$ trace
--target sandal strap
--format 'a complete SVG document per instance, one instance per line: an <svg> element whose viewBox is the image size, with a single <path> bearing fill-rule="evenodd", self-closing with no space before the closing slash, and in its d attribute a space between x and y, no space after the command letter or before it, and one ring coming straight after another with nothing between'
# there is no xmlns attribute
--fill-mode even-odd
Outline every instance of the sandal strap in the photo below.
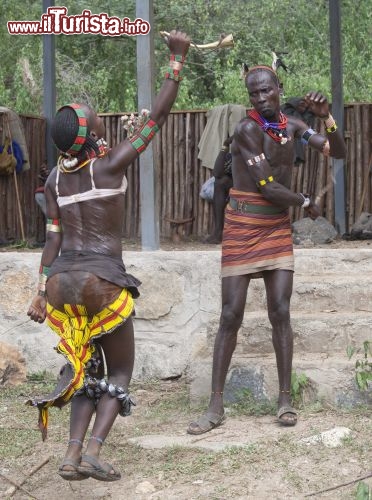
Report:
<svg viewBox="0 0 372 500"><path fill-rule="evenodd" d="M66 465L71 466L75 469L79 466L79 462L73 460L68 458L65 458L61 464L59 468L59 469L61 472Z"/></svg>

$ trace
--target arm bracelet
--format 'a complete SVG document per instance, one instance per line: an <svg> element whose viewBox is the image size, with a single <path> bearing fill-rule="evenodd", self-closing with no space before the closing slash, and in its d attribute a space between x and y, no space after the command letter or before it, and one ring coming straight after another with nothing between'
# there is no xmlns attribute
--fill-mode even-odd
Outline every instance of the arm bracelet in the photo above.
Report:
<svg viewBox="0 0 372 500"><path fill-rule="evenodd" d="M38 295L43 295L45 296L46 287L46 283L47 281L50 268L46 266L40 265L39 274L38 291Z"/></svg>
<svg viewBox="0 0 372 500"><path fill-rule="evenodd" d="M61 233L61 223L60 219L55 219L47 218L46 231Z"/></svg>
<svg viewBox="0 0 372 500"><path fill-rule="evenodd" d="M146 149L148 145L160 128L154 120L149 116L147 120L135 135L129 139L130 142L133 148L140 154Z"/></svg>
<svg viewBox="0 0 372 500"><path fill-rule="evenodd" d="M301 195L303 199L303 203L301 204L301 208L308 208L310 206L311 202L310 196L306 194L300 193L299 194Z"/></svg>
<svg viewBox="0 0 372 500"><path fill-rule="evenodd" d="M269 176L268 178L264 179L262 179L256 183L257 187L261 188L262 187L266 185L266 184L274 181L274 180L273 176Z"/></svg>
<svg viewBox="0 0 372 500"><path fill-rule="evenodd" d="M171 79L179 83L182 79L181 72L182 74L183 65L185 58L184 56L176 54L171 54L170 56L169 67L165 75L166 80L167 79Z"/></svg>
<svg viewBox="0 0 372 500"><path fill-rule="evenodd" d="M266 158L264 153L261 153L261 154L251 158L247 160L247 164L250 166L254 166L252 165L259 163Z"/></svg>
<svg viewBox="0 0 372 500"><path fill-rule="evenodd" d="M301 142L306 145L307 144L308 144L310 139L312 135L316 134L316 133L312 128L308 128L302 135L301 138Z"/></svg>
<svg viewBox="0 0 372 500"><path fill-rule="evenodd" d="M325 126L326 128L326 132L329 133L334 133L337 129L337 125L332 115L330 113L327 118L324 121Z"/></svg>

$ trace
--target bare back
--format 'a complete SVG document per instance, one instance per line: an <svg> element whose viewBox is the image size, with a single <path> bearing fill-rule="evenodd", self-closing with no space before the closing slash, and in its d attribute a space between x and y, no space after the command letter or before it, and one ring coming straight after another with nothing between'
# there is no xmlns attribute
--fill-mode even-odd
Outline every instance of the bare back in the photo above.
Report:
<svg viewBox="0 0 372 500"><path fill-rule="evenodd" d="M122 224L124 213L124 193L95 198L85 201L75 202L59 207L57 203L57 194L56 190L57 180L57 169L54 169L48 180L47 186L48 206L52 205L53 212L57 210L63 229L62 252L73 250L77 251L81 250L114 256L122 256L121 240ZM92 180L89 169L89 165L74 173L59 174L58 185L58 193L61 198L70 197L78 193L86 193L92 190ZM97 159L94 164L93 173L94 184L96 189L120 189L123 182L124 172L120 175L112 175L105 171L106 164L105 159Z"/></svg>

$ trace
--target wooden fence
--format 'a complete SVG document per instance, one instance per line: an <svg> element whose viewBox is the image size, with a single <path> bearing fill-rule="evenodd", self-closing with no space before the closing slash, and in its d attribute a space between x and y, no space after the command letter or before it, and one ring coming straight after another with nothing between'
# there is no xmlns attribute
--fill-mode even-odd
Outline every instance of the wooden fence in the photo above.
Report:
<svg viewBox="0 0 372 500"><path fill-rule="evenodd" d="M45 224L43 215L34 200L34 191L39 184L38 175L41 164L46 161L45 140L45 119L33 116L20 115L24 130L26 142L29 154L30 165L30 169L15 176L0 176L0 243L8 242L13 243L22 241L22 234L24 234L26 240L39 241L43 241L45 232ZM4 130L4 115L0 113L0 131ZM19 197L19 204L17 198L17 190Z"/></svg>
<svg viewBox="0 0 372 500"><path fill-rule="evenodd" d="M206 110L190 111L172 112L154 140L154 157L156 163L160 233L161 237L170 237L171 229L167 218L180 219L194 218L185 227L185 234L192 238L201 238L212 230L212 215L211 204L199 198L200 186L211 176L211 171L201 165L198 155L198 145L206 123ZM370 175L372 126L372 103L345 105L345 138L347 146L347 156L345 164L346 177L347 229L355 222L361 210L372 213L372 180ZM34 191L38 183L38 170L45 158L45 121L40 118L21 116L25 128L26 138L30 154L31 170L17 176L19 188L26 239L39 240L43 237L43 216L34 201ZM333 174L330 160L311 150L307 150L304 165L293 168L292 189L298 192L305 192L320 197L319 202L323 215L334 225L334 205ZM20 216L16 201L13 177L0 177L1 208L0 219L0 238L10 241L21 239ZM123 223L123 238L136 239L140 236L139 168L137 160L127 171L128 189L125 198L125 217ZM124 138L124 133L121 120L122 114L104 114L103 118L105 123L107 142L112 146ZM303 215L300 208L290 210L292 220L296 220ZM314 128L322 131L322 125L319 121Z"/></svg>

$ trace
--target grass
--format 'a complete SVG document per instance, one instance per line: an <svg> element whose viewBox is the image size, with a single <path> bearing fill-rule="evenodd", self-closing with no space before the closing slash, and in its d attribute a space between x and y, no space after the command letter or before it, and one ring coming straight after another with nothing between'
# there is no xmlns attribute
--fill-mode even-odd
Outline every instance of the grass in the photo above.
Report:
<svg viewBox="0 0 372 500"><path fill-rule="evenodd" d="M145 383L133 382L131 391L138 403L131 418L117 420L103 449L104 458L124 471L126 479L133 486L147 479L159 489L172 492L173 498L186 499L209 499L258 498L261 491L264 498L280 498L267 493L268 490L286 492L289 498L302 498L305 493L318 490L354 479L370 469L371 458L370 443L372 425L369 407L347 409L326 409L319 404L304 407L301 411L299 427L290 430L278 428L277 434L270 419L261 419L262 435L256 434L251 444L241 447L231 446L220 452L180 446L158 449L145 449L136 444L128 443L127 438L147 434L183 434L187 424L197 412L205 410L205 406L197 410L189 404L189 387L181 380L172 382L149 381ZM51 457L50 465L43 470L44 480L35 477L35 487L47 489L55 479L55 471L63 454L68 436L70 405L61 410L51 409L48 441L42 444L37 426L37 410L24 405L24 401L31 394L45 394L53 388L54 378L45 373L39 373L29 377L28 382L15 388L3 388L0 393L0 460L4 469L9 469L17 478L17 471L29 470L48 453ZM229 405L228 417L234 433L230 441L236 441L240 425L245 425L243 432L248 433L261 415L275 415L276 404L268 402L257 402L248 391L242 391L237 402ZM341 448L329 449L321 445L305 446L300 443L300 438L329 429L335 425L343 425L352 429L352 438L345 440ZM342 491L336 498L355 498L356 484ZM229 433L222 426L215 434L222 433L224 439L229 439ZM193 493L185 493L191 488ZM128 495L128 500L136 498Z"/></svg>
<svg viewBox="0 0 372 500"><path fill-rule="evenodd" d="M273 401L264 400L260 401L256 401L252 393L249 389L243 389L236 393L237 402L225 405L229 410L229 415L234 416L251 416L274 415L276 414L277 408L276 403Z"/></svg>

